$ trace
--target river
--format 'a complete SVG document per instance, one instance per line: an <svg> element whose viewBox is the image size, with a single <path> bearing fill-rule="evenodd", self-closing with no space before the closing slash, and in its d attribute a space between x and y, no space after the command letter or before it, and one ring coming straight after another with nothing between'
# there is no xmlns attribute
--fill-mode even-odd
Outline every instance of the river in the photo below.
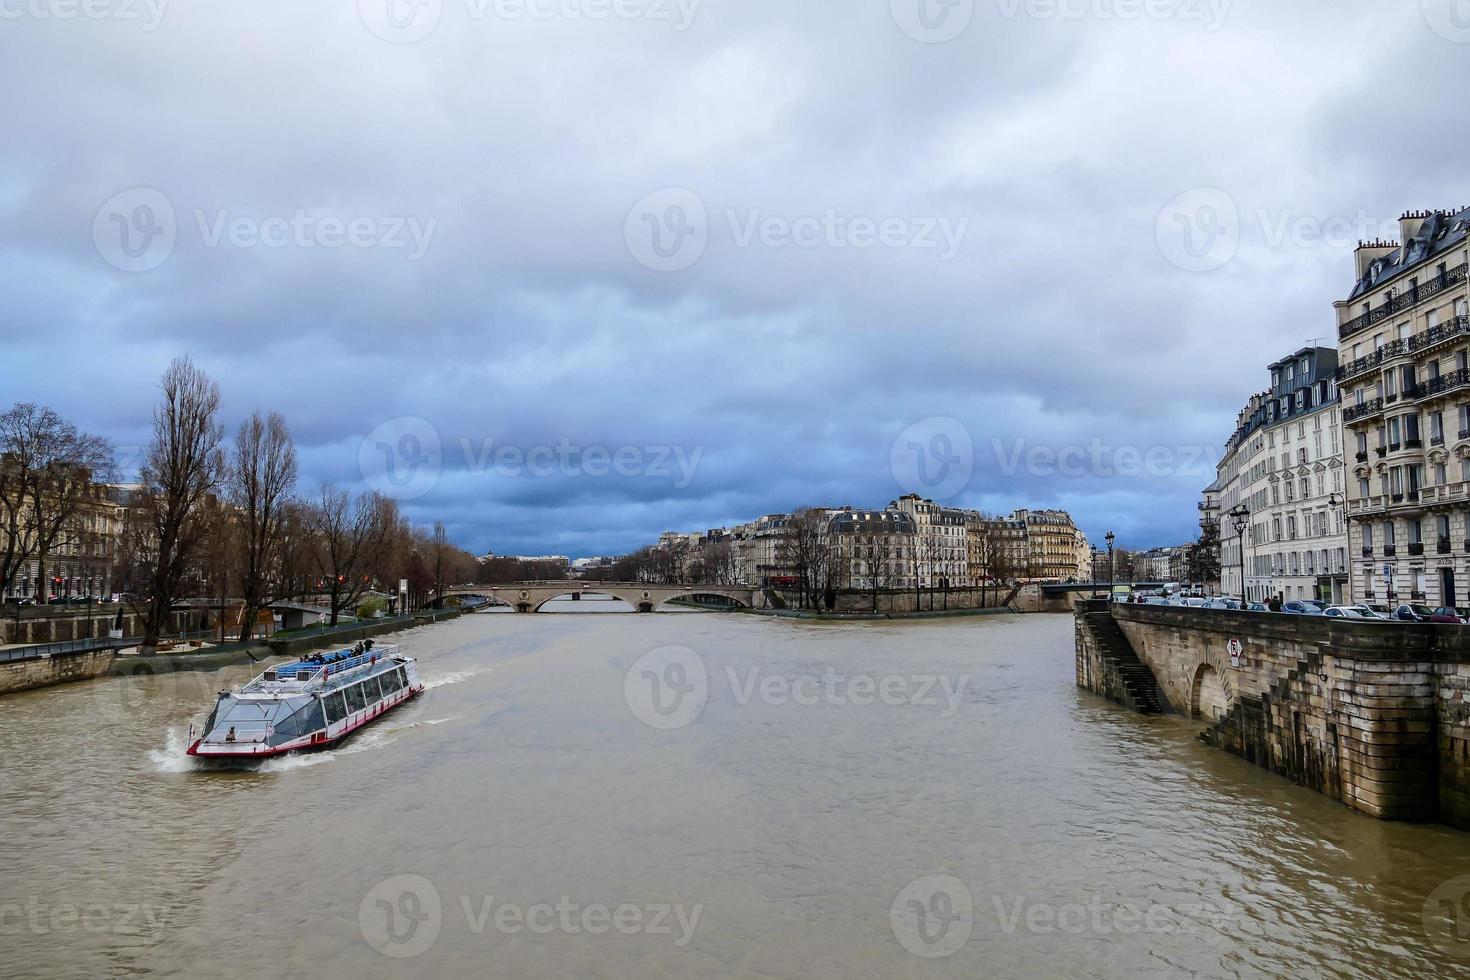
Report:
<svg viewBox="0 0 1470 980"><path fill-rule="evenodd" d="M1380 823L1193 740L1194 723L1138 716L1075 688L1070 616L995 617L885 624L819 624L734 615L475 615L396 637L420 662L428 694L335 750L240 772L199 771L182 758L189 717L250 670L99 680L0 698L0 958L5 976L440 976L773 977L1253 975L1415 977L1461 975L1470 961L1470 928L1457 935L1449 916L1456 900L1470 925L1470 835L1441 827Z"/></svg>

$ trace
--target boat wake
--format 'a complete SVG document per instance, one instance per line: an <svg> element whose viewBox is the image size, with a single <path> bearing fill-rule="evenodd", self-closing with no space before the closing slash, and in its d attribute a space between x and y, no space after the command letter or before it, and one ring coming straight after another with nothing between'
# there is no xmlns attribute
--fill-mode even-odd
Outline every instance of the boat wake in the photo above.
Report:
<svg viewBox="0 0 1470 980"><path fill-rule="evenodd" d="M148 757L157 773L182 773L200 771L219 771L233 768L262 773L276 773L311 767L335 761L339 758L382 748L395 742L399 734L423 727L436 727L455 720L458 716L427 719L396 719L391 716L370 729L357 733L342 747L316 752L298 752L253 762L243 759L238 767L204 760L186 755L187 744L187 730L171 726L167 732L164 747L149 750Z"/></svg>
<svg viewBox="0 0 1470 980"><path fill-rule="evenodd" d="M149 750L148 756L156 771L162 773L179 773L193 771L202 767L196 758L186 755L188 746L187 729L171 726L166 733L164 748Z"/></svg>
<svg viewBox="0 0 1470 980"><path fill-rule="evenodd" d="M433 690L441 687L453 685L491 671L493 668L486 667L470 670L450 672L438 677L424 680L425 690Z"/></svg>

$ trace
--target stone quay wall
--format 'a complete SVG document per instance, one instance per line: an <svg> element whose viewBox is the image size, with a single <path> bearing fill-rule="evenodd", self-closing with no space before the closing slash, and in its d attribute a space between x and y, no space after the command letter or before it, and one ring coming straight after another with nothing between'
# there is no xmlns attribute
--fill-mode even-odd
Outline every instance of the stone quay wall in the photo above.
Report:
<svg viewBox="0 0 1470 980"><path fill-rule="evenodd" d="M1013 591L1011 587L999 588L993 587L975 587L951 588L946 596L944 591L925 588L919 596L912 590L880 590L877 599L878 614L898 614L950 610L973 610L1000 607ZM871 591L845 589L836 591L834 613L872 613L874 604ZM757 588L755 595L755 609L772 608L767 595ZM798 597L795 591L780 593L788 609L797 609Z"/></svg>
<svg viewBox="0 0 1470 980"><path fill-rule="evenodd" d="M95 678L108 671L115 656L111 649L81 653L56 654L23 661L0 663L0 695L51 685Z"/></svg>
<svg viewBox="0 0 1470 980"><path fill-rule="evenodd" d="M1140 660L1152 671L1172 711L1210 723L1201 739L1378 818L1443 822L1470 830L1470 628L1124 604L1113 604L1110 614ZM1096 668L1081 669L1088 652L1078 630L1078 685L1095 686Z"/></svg>
<svg viewBox="0 0 1470 980"><path fill-rule="evenodd" d="M53 607L22 607L18 622L13 612L0 618L0 645L17 644L42 644L94 638L106 638L116 622L119 605L92 606L90 614L85 606ZM191 632L209 628L216 623L214 611L194 609L173 611L169 633ZM124 616L123 632L125 636L142 635L146 610L122 605Z"/></svg>

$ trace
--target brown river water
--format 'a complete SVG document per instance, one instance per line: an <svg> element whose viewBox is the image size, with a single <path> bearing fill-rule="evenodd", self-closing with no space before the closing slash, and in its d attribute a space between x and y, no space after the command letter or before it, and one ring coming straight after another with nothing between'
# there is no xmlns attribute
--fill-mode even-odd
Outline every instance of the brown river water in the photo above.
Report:
<svg viewBox="0 0 1470 980"><path fill-rule="evenodd" d="M799 977L1466 976L1470 948L1470 833L1375 821L1195 741L1196 723L1138 716L1075 688L1070 616L997 617L884 624L814 624L735 615L478 615L392 637L417 658L429 692L334 751L273 762L258 771L200 771L182 757L189 719L251 669L77 683L0 699L0 976L257 977Z"/></svg>

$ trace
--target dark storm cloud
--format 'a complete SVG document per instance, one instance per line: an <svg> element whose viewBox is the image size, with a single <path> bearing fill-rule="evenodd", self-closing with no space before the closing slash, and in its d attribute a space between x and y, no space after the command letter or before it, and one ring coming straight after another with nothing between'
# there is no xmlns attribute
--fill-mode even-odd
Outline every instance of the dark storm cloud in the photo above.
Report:
<svg viewBox="0 0 1470 980"><path fill-rule="evenodd" d="M421 419L441 444L440 474L405 506L419 521L442 517L465 545L511 553L624 551L666 528L701 529L811 503L881 505L905 490L890 468L895 439L919 419L953 418L971 438L973 476L953 502L998 511L1029 504L1068 507L1095 539L1111 527L1137 545L1177 542L1193 534L1196 500L1242 401L1264 383L1264 364L1332 331L1331 301L1349 288L1352 228L1466 198L1451 140L1412 154L1389 132L1443 133L1467 52L1414 3L1160 3L1161 16L1128 18L1106 0L1057 5L979 0L968 27L947 43L925 43L899 29L904 3L702 2L685 31L652 17L476 17L483 5L443 0L433 32L412 44L382 41L352 6L166 4L155 30L119 16L60 20L39 0L0 22L0 79L13 94L0 118L0 401L41 400L130 447L144 442L156 378L171 356L189 351L222 382L230 426L256 407L286 412L303 452L303 483L364 482L362 460L385 421ZM707 217L707 242L695 260L673 272L648 269L627 234L634 203L674 187L687 190ZM1224 262L1190 272L1158 231L1167 204L1198 189L1219 189L1238 215ZM174 219L167 253L116 254L110 215L137 216L140 188L161 194ZM578 463L541 475L486 464L486 449L568 446ZM602 472L597 453L678 451L697 463L671 476ZM893 244L863 243L862 223L894 231Z"/></svg>

